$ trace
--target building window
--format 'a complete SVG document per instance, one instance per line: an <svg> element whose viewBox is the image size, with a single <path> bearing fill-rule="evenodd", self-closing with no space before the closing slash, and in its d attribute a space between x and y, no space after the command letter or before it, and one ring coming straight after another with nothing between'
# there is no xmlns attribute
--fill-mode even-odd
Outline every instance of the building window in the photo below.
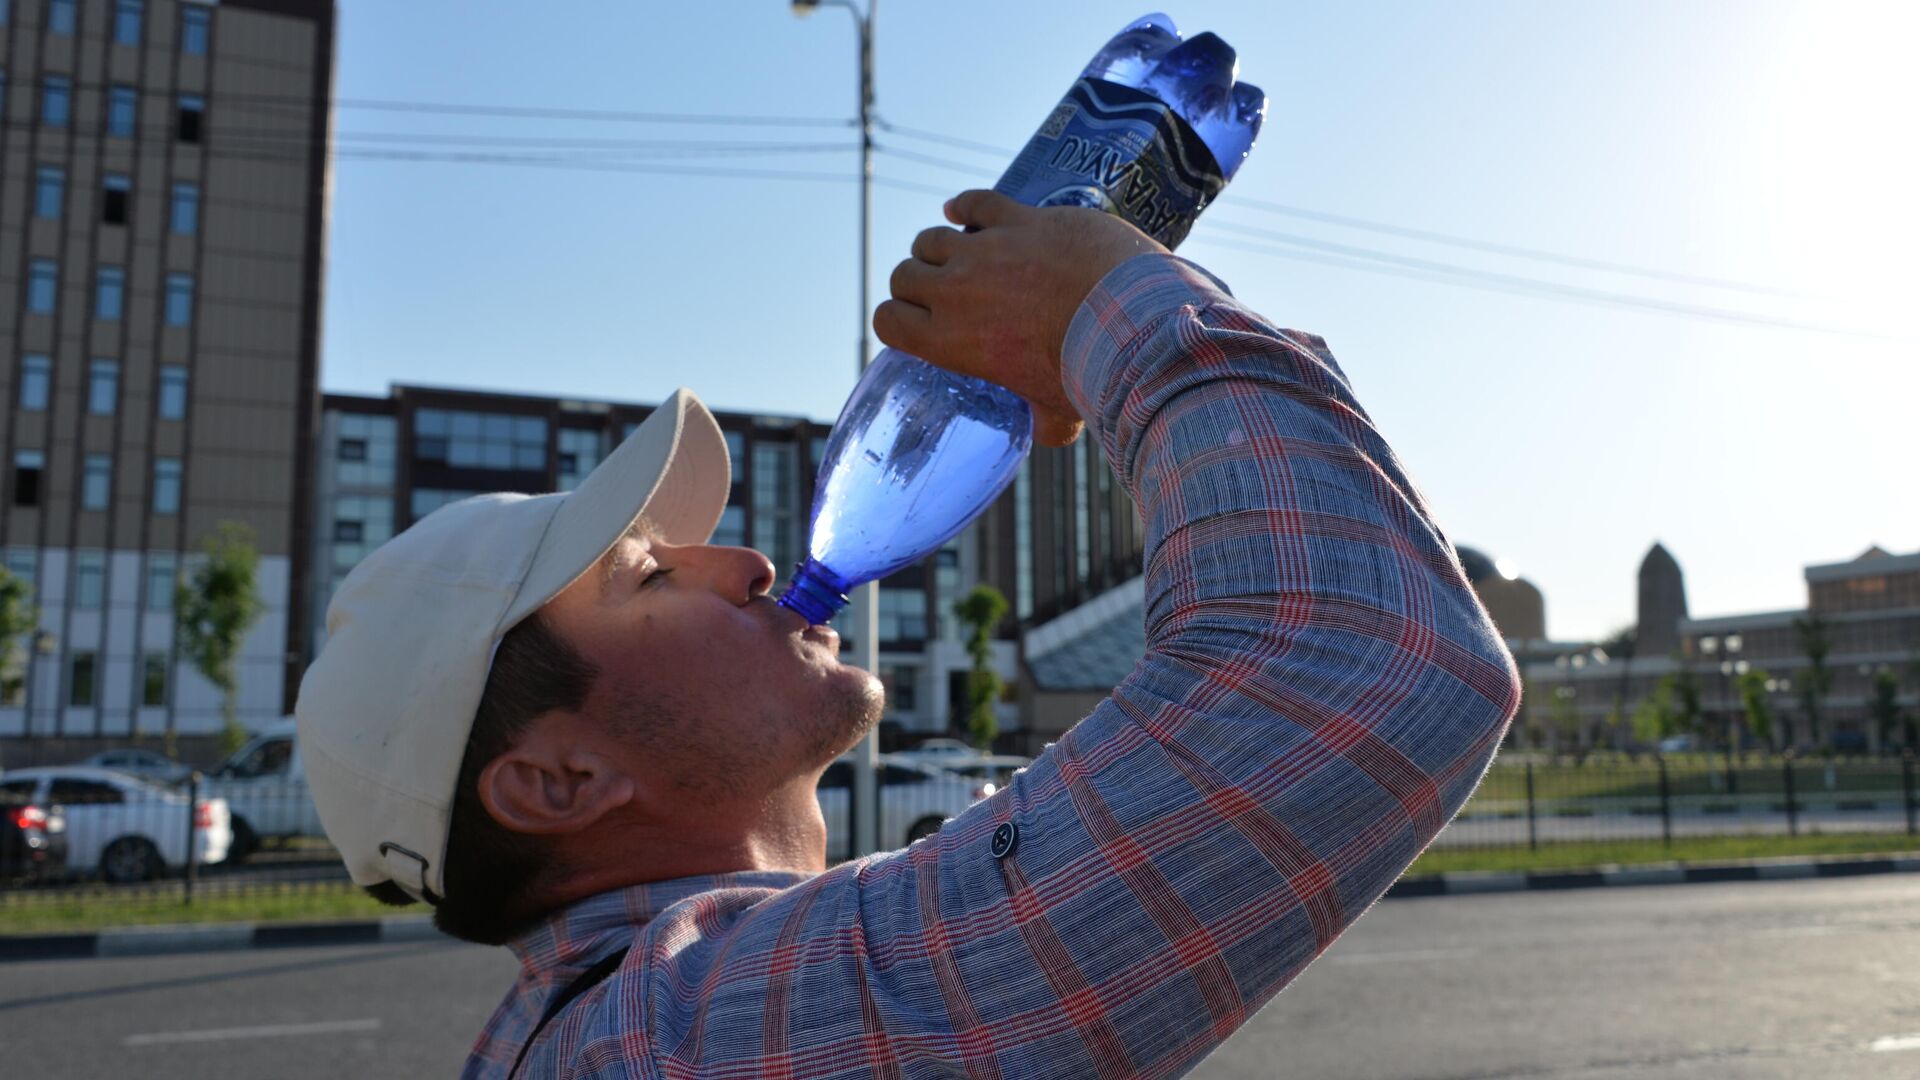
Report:
<svg viewBox="0 0 1920 1080"><path fill-rule="evenodd" d="M75 586L74 601L76 608L90 610L98 609L104 604L105 553L97 551L82 551L75 554Z"/></svg>
<svg viewBox="0 0 1920 1080"><path fill-rule="evenodd" d="M95 318L107 321L118 321L123 315L125 288L125 272L123 268L112 266L101 266L96 271Z"/></svg>
<svg viewBox="0 0 1920 1080"><path fill-rule="evenodd" d="M136 46L140 44L142 27L143 0L117 0L113 32L115 43L123 45Z"/></svg>
<svg viewBox="0 0 1920 1080"><path fill-rule="evenodd" d="M37 551L33 549L16 548L5 551L4 564L6 570L31 590L37 584Z"/></svg>
<svg viewBox="0 0 1920 1080"><path fill-rule="evenodd" d="M158 414L161 419L176 420L184 419L186 413L188 377L187 369L182 365L161 365L159 375Z"/></svg>
<svg viewBox="0 0 1920 1080"><path fill-rule="evenodd" d="M391 497L382 496L338 496L333 500L332 527L332 567L337 571L349 570L369 552L391 538L393 505Z"/></svg>
<svg viewBox="0 0 1920 1080"><path fill-rule="evenodd" d="M45 457L42 451L22 449L15 452L14 467L13 506L31 507L40 505L39 494L42 474L45 467Z"/></svg>
<svg viewBox="0 0 1920 1080"><path fill-rule="evenodd" d="M557 433L557 471L558 491L571 491L596 467L603 455L601 432L597 430L561 428Z"/></svg>
<svg viewBox="0 0 1920 1080"><path fill-rule="evenodd" d="M752 473L751 477L753 518L752 545L772 561L781 581L785 581L799 559L796 510L798 494L797 449L791 442L754 442L751 453Z"/></svg>
<svg viewBox="0 0 1920 1080"><path fill-rule="evenodd" d="M480 491L415 488L411 492L409 509L413 520L418 520L444 506L474 496Z"/></svg>
<svg viewBox="0 0 1920 1080"><path fill-rule="evenodd" d="M113 360L95 359L89 367L88 414L105 416L113 415L116 409L119 377L119 363Z"/></svg>
<svg viewBox="0 0 1920 1080"><path fill-rule="evenodd" d="M172 610L174 606L174 595L177 584L177 560L173 554L151 554L148 559L146 579L146 610L158 612Z"/></svg>
<svg viewBox="0 0 1920 1080"><path fill-rule="evenodd" d="M182 481L182 464L179 458L156 458L154 464L153 510L155 514L171 515L179 513L180 508Z"/></svg>
<svg viewBox="0 0 1920 1080"><path fill-rule="evenodd" d="M722 516L710 542L715 545L724 546L744 546L746 542L745 507L730 505L723 508Z"/></svg>
<svg viewBox="0 0 1920 1080"><path fill-rule="evenodd" d="M180 46L182 53L189 55L206 55L209 45L211 13L209 9L195 4L184 4L182 10L182 20L180 34Z"/></svg>
<svg viewBox="0 0 1920 1080"><path fill-rule="evenodd" d="M543 417L430 409L420 409L415 416L415 456L418 460L440 462L455 467L502 471L545 472L547 459L547 423Z"/></svg>
<svg viewBox="0 0 1920 1080"><path fill-rule="evenodd" d="M164 706L166 702L169 663L167 653L149 652L142 656L142 688L141 701L143 706L152 707Z"/></svg>
<svg viewBox="0 0 1920 1080"><path fill-rule="evenodd" d="M166 278L165 291L165 321L168 326L185 327L191 324L193 302L194 282L191 275L182 273L169 273Z"/></svg>
<svg viewBox="0 0 1920 1080"><path fill-rule="evenodd" d="M27 305L30 313L51 314L55 313L58 288L58 274L57 265L53 260L35 259L30 262Z"/></svg>
<svg viewBox="0 0 1920 1080"><path fill-rule="evenodd" d="M49 407L51 372L51 358L41 354L29 354L23 358L19 403L20 408L27 411L44 411Z"/></svg>
<svg viewBox="0 0 1920 1080"><path fill-rule="evenodd" d="M68 705L76 707L93 706L95 699L95 680L96 654L90 651L73 653L70 660Z"/></svg>
<svg viewBox="0 0 1920 1080"><path fill-rule="evenodd" d="M101 206L102 222L106 224L123 225L127 223L131 187L130 180L127 176L119 174L109 174L103 178L102 202Z"/></svg>
<svg viewBox="0 0 1920 1080"><path fill-rule="evenodd" d="M179 142L198 144L202 139L204 121L205 103L203 98L195 95L183 95L178 98L176 136Z"/></svg>
<svg viewBox="0 0 1920 1080"><path fill-rule="evenodd" d="M115 137L130 137L134 136L137 121L138 91L132 87L120 85L110 87L107 110L108 135Z"/></svg>
<svg viewBox="0 0 1920 1080"><path fill-rule="evenodd" d="M917 711L917 667L911 666L881 665L878 673L884 689L887 706L894 711L911 713Z"/></svg>
<svg viewBox="0 0 1920 1080"><path fill-rule="evenodd" d="M107 510L111 494L111 458L106 455L87 455L84 460L82 487L82 508L86 510Z"/></svg>
<svg viewBox="0 0 1920 1080"><path fill-rule="evenodd" d="M41 166L37 168L33 215L39 218L56 219L61 217L65 174L63 169L55 166Z"/></svg>
<svg viewBox="0 0 1920 1080"><path fill-rule="evenodd" d="M395 480L395 450L397 423L394 417L347 413L340 415L338 429L339 441L336 448L335 478L341 487L371 487L390 488ZM347 456L354 452L362 454L358 459ZM357 443L357 450L348 446ZM390 506L386 516L391 516Z"/></svg>
<svg viewBox="0 0 1920 1080"><path fill-rule="evenodd" d="M360 521L339 519L335 521L333 539L338 543L361 543L364 539L364 523Z"/></svg>
<svg viewBox="0 0 1920 1080"><path fill-rule="evenodd" d="M48 0L47 15L47 28L52 33L62 35L73 35L76 27L76 7L75 0Z"/></svg>
<svg viewBox="0 0 1920 1080"><path fill-rule="evenodd" d="M175 183L172 190L171 220L173 233L177 235L193 235L197 230L197 226L200 191L198 185L191 183Z"/></svg>
<svg viewBox="0 0 1920 1080"><path fill-rule="evenodd" d="M927 597L922 589L895 589L881 588L879 592L879 641L884 644L892 643L915 644L928 640Z"/></svg>
<svg viewBox="0 0 1920 1080"><path fill-rule="evenodd" d="M1017 473L1014 494L1015 567L1016 598L1015 607L1016 618L1023 622L1034 613L1034 578L1032 532L1032 486L1030 458L1021 460Z"/></svg>
<svg viewBox="0 0 1920 1080"><path fill-rule="evenodd" d="M64 128L70 122L71 102L71 80L64 76L47 75L43 77L41 119L44 126Z"/></svg>
<svg viewBox="0 0 1920 1080"><path fill-rule="evenodd" d="M1081 440L1068 447L1073 463L1074 535L1076 589L1085 588L1091 573L1091 542L1089 517L1090 501L1088 462L1085 447L1093 440Z"/></svg>

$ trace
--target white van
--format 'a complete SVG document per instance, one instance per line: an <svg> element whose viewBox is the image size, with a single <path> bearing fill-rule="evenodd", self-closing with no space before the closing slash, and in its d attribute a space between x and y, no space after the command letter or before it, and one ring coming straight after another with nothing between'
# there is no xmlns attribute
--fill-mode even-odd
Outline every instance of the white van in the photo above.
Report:
<svg viewBox="0 0 1920 1080"><path fill-rule="evenodd" d="M325 836L304 772L296 736L296 723L290 716L264 730L228 758L202 784L202 794L224 798L231 809L233 837L231 858L238 862L257 849L264 840Z"/></svg>

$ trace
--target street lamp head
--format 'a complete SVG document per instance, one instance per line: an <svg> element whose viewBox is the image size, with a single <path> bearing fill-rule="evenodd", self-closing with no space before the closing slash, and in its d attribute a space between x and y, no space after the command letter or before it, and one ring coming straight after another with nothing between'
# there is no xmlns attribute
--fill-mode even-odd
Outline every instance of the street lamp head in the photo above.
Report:
<svg viewBox="0 0 1920 1080"><path fill-rule="evenodd" d="M791 0L791 7L794 15L801 17L808 15L818 9L821 0Z"/></svg>

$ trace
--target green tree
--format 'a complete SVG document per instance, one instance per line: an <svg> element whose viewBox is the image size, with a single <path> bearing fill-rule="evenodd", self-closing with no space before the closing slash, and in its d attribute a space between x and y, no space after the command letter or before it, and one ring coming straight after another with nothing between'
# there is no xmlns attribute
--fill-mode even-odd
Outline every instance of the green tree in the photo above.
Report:
<svg viewBox="0 0 1920 1080"><path fill-rule="evenodd" d="M1675 681L1672 675L1660 680L1649 695L1638 703L1632 713L1631 721L1635 737L1643 743L1655 743L1664 738L1680 733L1680 717L1675 704Z"/></svg>
<svg viewBox="0 0 1920 1080"><path fill-rule="evenodd" d="M1748 730L1766 746L1773 749L1775 739L1774 716L1767 695L1767 684L1769 677L1764 670L1752 669L1738 676L1736 686L1745 716Z"/></svg>
<svg viewBox="0 0 1920 1080"><path fill-rule="evenodd" d="M1794 619L1793 626L1802 652L1809 663L1796 677L1802 703L1807 715L1810 736L1816 747L1824 747L1822 716L1825 696L1831 689L1835 675L1826 662L1833 647L1827 623L1815 612L1806 617Z"/></svg>
<svg viewBox="0 0 1920 1080"><path fill-rule="evenodd" d="M1902 723L1903 711L1899 705L1900 679L1890 671L1882 669L1873 674L1868 711L1874 724L1877 738L1877 745L1883 753L1890 750L1893 730Z"/></svg>
<svg viewBox="0 0 1920 1080"><path fill-rule="evenodd" d="M265 610L255 588L259 557L252 530L237 522L223 521L201 544L202 559L176 591L176 616L180 652L222 693L222 754L236 751L247 738L237 719L238 659L246 634Z"/></svg>
<svg viewBox="0 0 1920 1080"><path fill-rule="evenodd" d="M1010 609L1005 597L991 585L978 585L954 605L954 612L969 628L967 648L973 663L968 680L968 738L977 749L988 752L998 731L995 706L1003 691L1003 681L992 665L993 631Z"/></svg>
<svg viewBox="0 0 1920 1080"><path fill-rule="evenodd" d="M1612 662L1618 665L1619 675L1608 720L1616 748L1620 747L1620 740L1628 733L1623 730L1629 713L1628 698L1631 692L1632 663L1637 652L1637 627L1627 626L1616 630L1600 642L1600 648Z"/></svg>
<svg viewBox="0 0 1920 1080"><path fill-rule="evenodd" d="M30 585L4 568L0 566L0 703L19 704L24 689L27 652L25 639L36 627L38 622Z"/></svg>

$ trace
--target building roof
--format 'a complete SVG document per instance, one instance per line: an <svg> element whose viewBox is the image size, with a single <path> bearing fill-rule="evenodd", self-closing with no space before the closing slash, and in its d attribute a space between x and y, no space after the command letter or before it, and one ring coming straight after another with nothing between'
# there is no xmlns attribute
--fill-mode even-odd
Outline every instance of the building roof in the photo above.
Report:
<svg viewBox="0 0 1920 1080"><path fill-rule="evenodd" d="M1920 571L1920 552L1894 556L1874 544L1853 560L1835 563L1810 565L1805 568L1805 579L1810 583L1843 580L1851 578Z"/></svg>
<svg viewBox="0 0 1920 1080"><path fill-rule="evenodd" d="M1026 633L1023 641L1027 667L1039 689L1058 691L1110 691L1129 675L1145 653L1144 600L1144 577L1136 577Z"/></svg>

